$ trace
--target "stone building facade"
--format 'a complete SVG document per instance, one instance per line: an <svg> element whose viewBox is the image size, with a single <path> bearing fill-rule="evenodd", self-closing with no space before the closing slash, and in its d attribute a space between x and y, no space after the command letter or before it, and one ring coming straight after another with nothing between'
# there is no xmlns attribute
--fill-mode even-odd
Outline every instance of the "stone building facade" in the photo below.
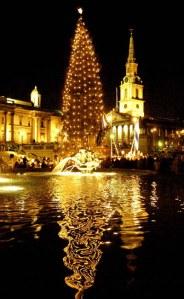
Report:
<svg viewBox="0 0 184 299"><path fill-rule="evenodd" d="M41 96L38 91L36 85L31 93L29 101L25 101L16 99L9 98L2 96L0 98L0 143L1 149L7 149L7 146L10 147L14 145L21 146L21 148L25 148L32 144L31 150L37 149L39 144L43 146L45 144L58 144L60 141L61 115L61 111L52 111L41 108Z"/></svg>

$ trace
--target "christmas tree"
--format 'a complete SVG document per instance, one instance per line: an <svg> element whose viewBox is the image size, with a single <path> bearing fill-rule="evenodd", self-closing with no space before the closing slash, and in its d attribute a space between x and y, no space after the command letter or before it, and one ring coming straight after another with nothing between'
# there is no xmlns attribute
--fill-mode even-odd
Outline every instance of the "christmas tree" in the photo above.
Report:
<svg viewBox="0 0 184 299"><path fill-rule="evenodd" d="M100 66L97 59L92 41L83 19L81 10L79 10L80 14L72 42L72 46L68 70L67 69L66 79L64 87L62 108L63 114L63 133L68 141L67 147L75 149L82 148L90 148L94 146L98 134L103 113L103 96L102 85L100 79Z"/></svg>

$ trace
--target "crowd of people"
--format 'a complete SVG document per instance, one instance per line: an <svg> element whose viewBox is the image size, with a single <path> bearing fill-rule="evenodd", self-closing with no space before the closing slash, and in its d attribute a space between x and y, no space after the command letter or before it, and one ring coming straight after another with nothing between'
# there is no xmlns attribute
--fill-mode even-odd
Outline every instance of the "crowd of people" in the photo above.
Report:
<svg viewBox="0 0 184 299"><path fill-rule="evenodd" d="M132 159L125 157L112 157L114 158L109 157L102 159L99 165L98 170L113 169L138 169L155 171L161 173L165 173L184 174L184 152L167 153L161 152L163 153L156 153L148 155L136 157ZM53 160L47 157L36 157L31 159L26 156L19 156L16 160L12 165L12 167L6 167L5 163L1 157L0 160L0 171L3 172L39 171L51 171L56 166L58 162L58 158Z"/></svg>
<svg viewBox="0 0 184 299"><path fill-rule="evenodd" d="M158 172L165 173L184 174L184 153L165 153L163 152L159 154L154 154L148 155L141 157L132 159L128 159L123 157L120 158L116 157L111 159L110 157L102 161L101 166L103 168L127 169L137 169L150 170Z"/></svg>
<svg viewBox="0 0 184 299"><path fill-rule="evenodd" d="M21 170L34 171L39 171L43 170L50 171L53 169L54 165L54 163L50 158L46 157L41 158L29 159L25 156L23 156L16 160L16 161L13 167L13 171L16 172Z"/></svg>

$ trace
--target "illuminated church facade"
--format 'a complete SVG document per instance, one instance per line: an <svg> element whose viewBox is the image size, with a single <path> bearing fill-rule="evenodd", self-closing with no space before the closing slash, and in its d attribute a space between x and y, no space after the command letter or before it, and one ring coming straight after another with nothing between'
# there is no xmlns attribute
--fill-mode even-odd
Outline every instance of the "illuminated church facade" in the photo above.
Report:
<svg viewBox="0 0 184 299"><path fill-rule="evenodd" d="M107 119L111 129L109 133L109 145L110 143L114 154L121 155L121 152L128 152L134 145L141 153L148 153L156 151L172 150L181 148L181 138L184 133L184 125L182 121L167 119L157 118L145 115L144 103L145 105L143 90L144 86L142 81L138 74L138 63L136 62L134 44L133 31L130 29L130 34L128 56L125 68L126 70L125 75L119 87L119 98L116 99L116 105L114 109L107 114Z"/></svg>

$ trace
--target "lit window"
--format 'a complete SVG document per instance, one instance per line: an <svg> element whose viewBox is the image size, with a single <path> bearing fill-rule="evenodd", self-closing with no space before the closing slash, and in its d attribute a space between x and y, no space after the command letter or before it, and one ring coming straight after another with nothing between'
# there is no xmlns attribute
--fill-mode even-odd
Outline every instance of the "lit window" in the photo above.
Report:
<svg viewBox="0 0 184 299"><path fill-rule="evenodd" d="M138 94L138 89L136 89L136 98L138 98L139 92Z"/></svg>

